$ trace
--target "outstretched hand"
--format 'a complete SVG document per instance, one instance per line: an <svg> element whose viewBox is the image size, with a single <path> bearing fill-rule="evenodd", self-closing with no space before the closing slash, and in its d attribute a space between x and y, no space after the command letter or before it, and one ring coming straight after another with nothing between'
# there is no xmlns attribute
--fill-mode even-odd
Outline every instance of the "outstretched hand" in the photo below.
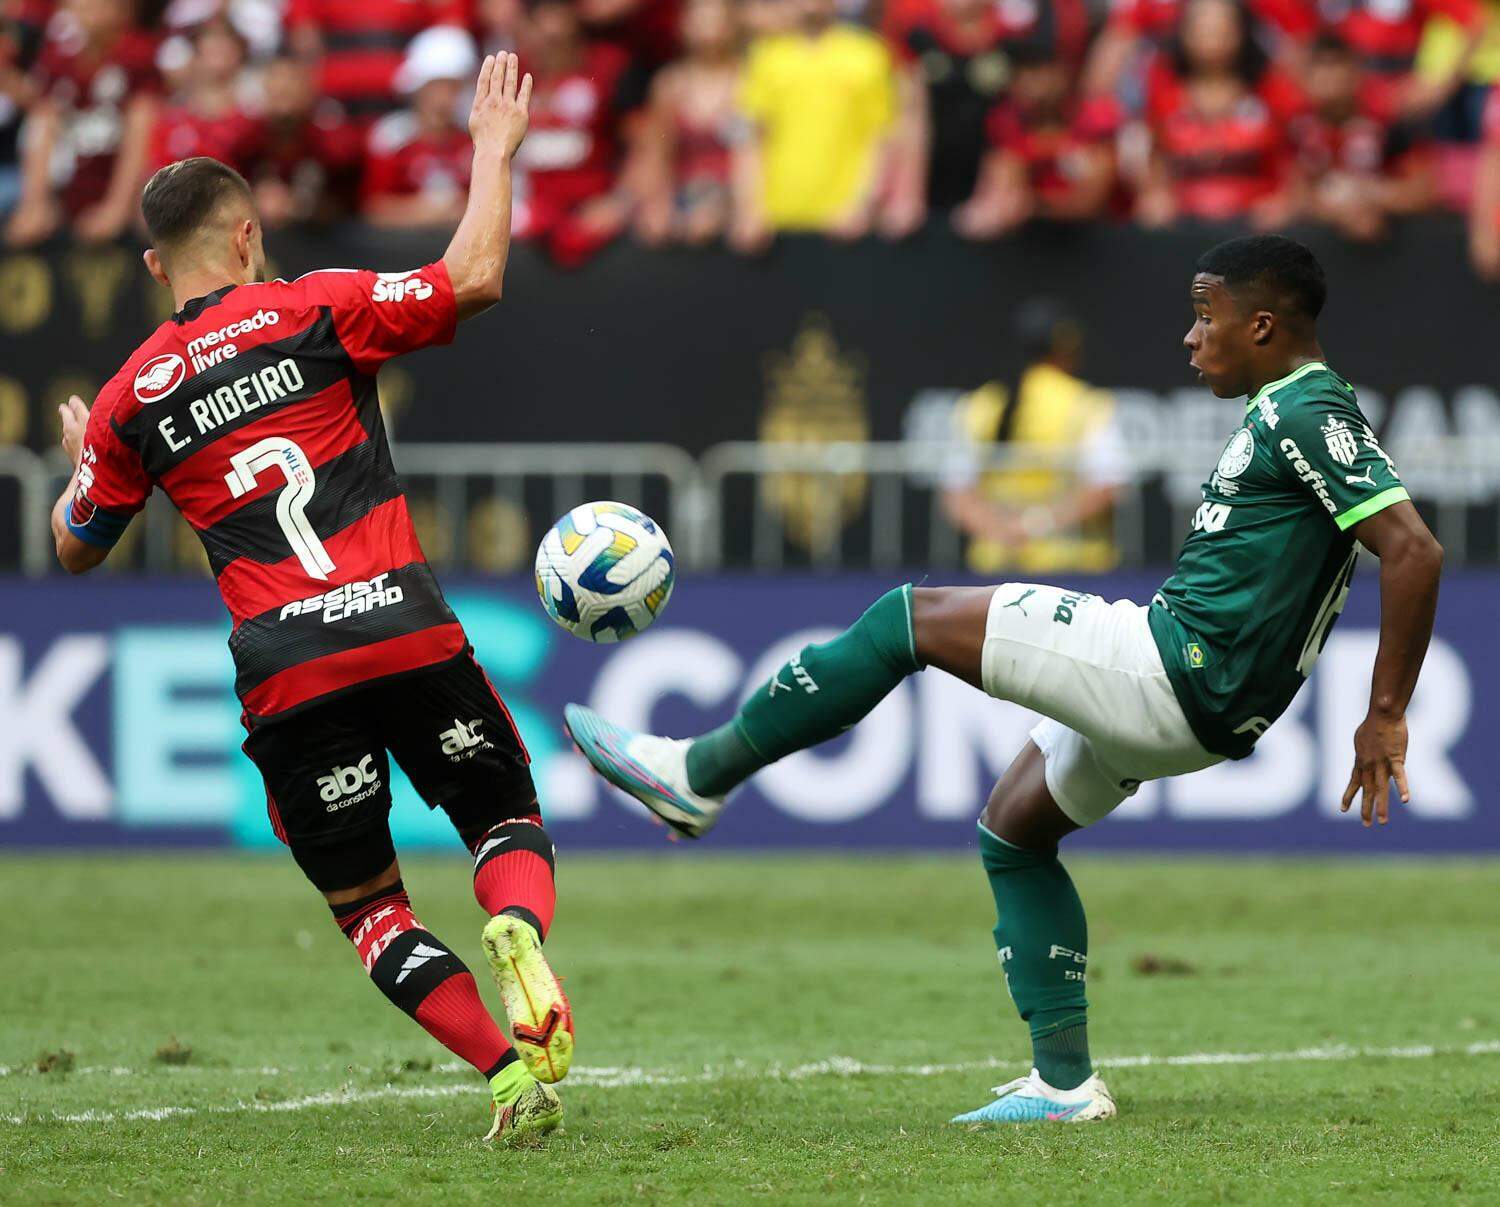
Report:
<svg viewBox="0 0 1500 1207"><path fill-rule="evenodd" d="M514 155L524 139L529 123L529 103L534 83L529 73L522 77L517 56L511 52L486 57L481 67L468 125L476 149L498 148L508 158Z"/></svg>
<svg viewBox="0 0 1500 1207"><path fill-rule="evenodd" d="M1394 779L1403 803L1407 803L1410 797L1405 768L1408 734L1405 716L1379 717L1371 713L1357 729L1354 736L1355 765L1341 802L1341 811L1348 812L1357 793L1361 798L1361 817L1366 828L1376 821L1383 825L1388 822L1388 801L1390 780Z"/></svg>

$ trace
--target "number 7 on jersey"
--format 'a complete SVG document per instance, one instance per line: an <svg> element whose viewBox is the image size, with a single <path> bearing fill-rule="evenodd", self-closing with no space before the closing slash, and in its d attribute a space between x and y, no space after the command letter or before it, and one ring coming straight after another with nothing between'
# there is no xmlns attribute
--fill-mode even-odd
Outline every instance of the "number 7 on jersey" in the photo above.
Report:
<svg viewBox="0 0 1500 1207"><path fill-rule="evenodd" d="M230 459L231 470L224 478L233 498L240 498L255 487L257 476L264 470L280 468L286 480L276 502L276 518L306 573L314 579L326 580L335 566L322 543L314 532L306 515L306 508L315 491L315 475L303 450L290 439L273 435L264 439L232 455Z"/></svg>

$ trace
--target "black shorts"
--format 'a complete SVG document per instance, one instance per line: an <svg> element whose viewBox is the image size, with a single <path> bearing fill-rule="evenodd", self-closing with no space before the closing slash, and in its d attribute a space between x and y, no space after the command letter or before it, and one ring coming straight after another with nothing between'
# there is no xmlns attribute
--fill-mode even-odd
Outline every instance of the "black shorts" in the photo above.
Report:
<svg viewBox="0 0 1500 1207"><path fill-rule="evenodd" d="M313 884L324 892L357 887L383 872L396 857L387 818L391 807L389 756L393 756L429 807L443 807L467 845L506 819L536 814L537 806L528 755L507 709L469 650L439 666L374 683L253 726L243 747L265 780L271 825Z"/></svg>

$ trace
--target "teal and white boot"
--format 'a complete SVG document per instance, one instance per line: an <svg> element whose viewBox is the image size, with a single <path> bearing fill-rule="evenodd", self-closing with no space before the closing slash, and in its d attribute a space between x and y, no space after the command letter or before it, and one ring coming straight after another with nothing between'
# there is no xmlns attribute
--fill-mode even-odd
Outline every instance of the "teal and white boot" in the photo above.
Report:
<svg viewBox="0 0 1500 1207"><path fill-rule="evenodd" d="M1098 1075L1094 1074L1078 1087L1068 1090L1055 1089L1043 1080L1034 1067L1029 1075L994 1088L995 1100L976 1110L957 1116L950 1121L957 1124L1022 1123L1037 1122L1066 1123L1085 1122L1113 1118L1119 1111L1110 1092Z"/></svg>

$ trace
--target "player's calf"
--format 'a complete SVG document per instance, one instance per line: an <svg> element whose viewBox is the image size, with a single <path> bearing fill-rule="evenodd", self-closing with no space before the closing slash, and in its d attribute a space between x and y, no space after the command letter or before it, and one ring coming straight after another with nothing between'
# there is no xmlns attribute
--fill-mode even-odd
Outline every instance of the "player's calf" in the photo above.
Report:
<svg viewBox="0 0 1500 1207"><path fill-rule="evenodd" d="M417 920L400 879L359 900L330 906L338 925L355 947L370 978L391 1002L408 1014L444 1046L493 1080L519 1057L484 1006L473 977L460 958Z"/></svg>
<svg viewBox="0 0 1500 1207"><path fill-rule="evenodd" d="M550 1083L563 1079L570 1065L575 1037L570 1003L541 949L555 911L555 850L537 814L507 820L487 830L471 843L475 856L474 889L477 901L492 916L482 931L482 944L507 1012L516 1049L536 1079Z"/></svg>
<svg viewBox="0 0 1500 1207"><path fill-rule="evenodd" d="M474 856L474 893L479 904L491 917L506 912L531 924L540 939L544 940L550 928L556 905L555 876L555 847L545 830L540 815L532 814L504 821L485 830L468 844Z"/></svg>

